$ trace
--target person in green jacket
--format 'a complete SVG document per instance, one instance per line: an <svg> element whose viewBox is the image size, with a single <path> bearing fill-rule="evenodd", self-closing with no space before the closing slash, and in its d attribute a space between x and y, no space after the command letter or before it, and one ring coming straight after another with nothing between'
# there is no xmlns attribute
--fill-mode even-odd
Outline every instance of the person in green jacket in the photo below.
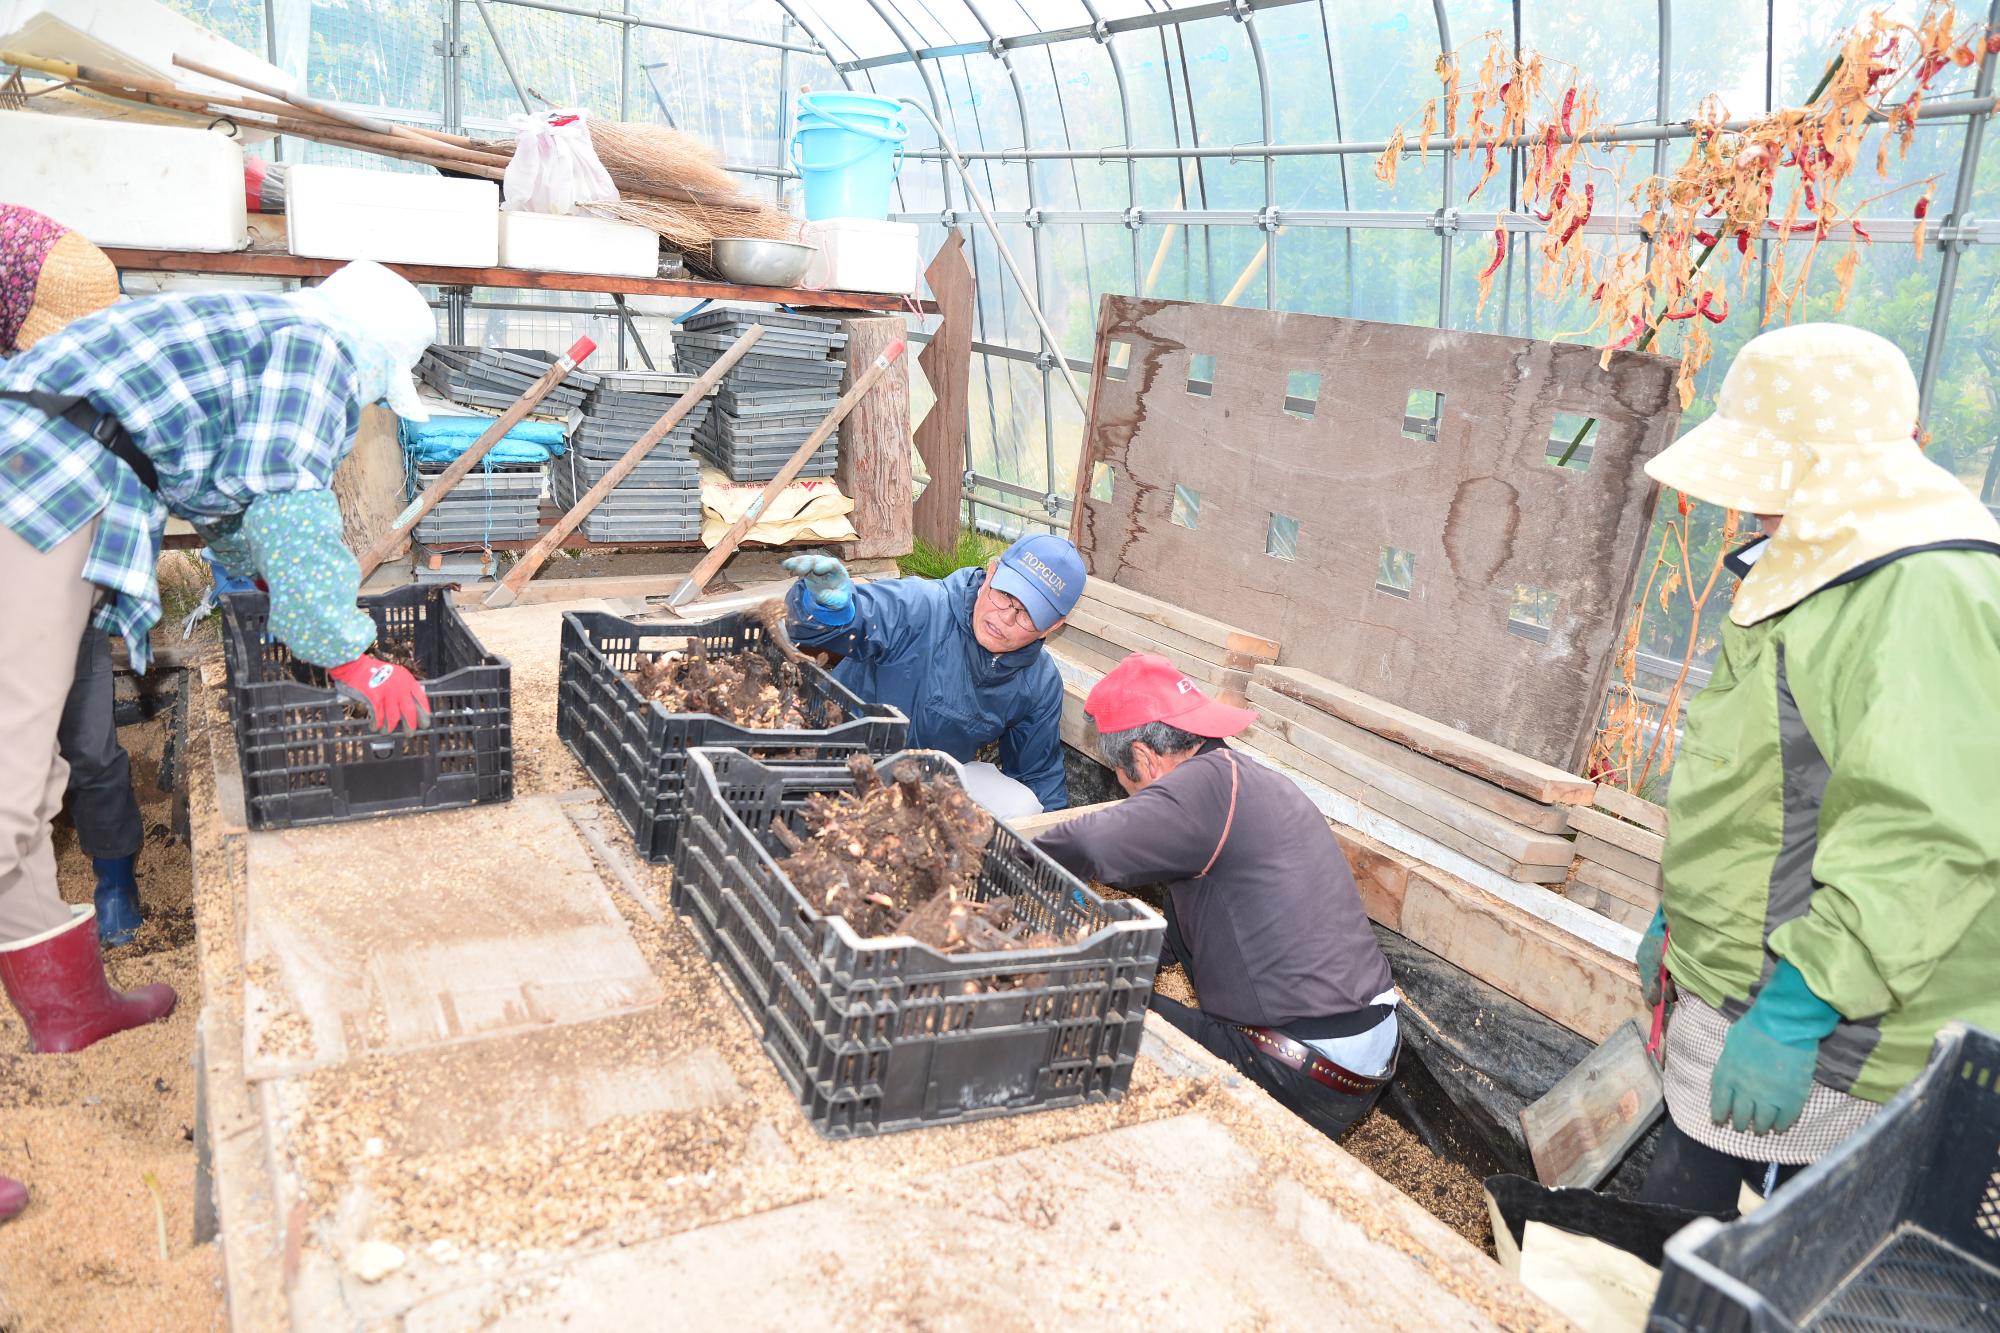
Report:
<svg viewBox="0 0 2000 1333"><path fill-rule="evenodd" d="M1683 494L1757 517L1766 535L1728 558L1739 580L1712 680L1690 705L1671 780L1661 908L1639 949L1641 981L1656 1000L1662 959L1679 996L1666 1032L1664 1079L1669 1118L1642 1197L1718 1213L1734 1208L1743 1183L1769 1187L1849 1137L1922 1069L1938 1029L1953 1019L2000 1030L2000 557L2000 524L1954 477L1926 459L1912 439L1919 391L1905 356L1887 340L1843 325L1807 324L1771 331L1748 342L1727 374L1715 413L1647 465L1648 475Z"/></svg>

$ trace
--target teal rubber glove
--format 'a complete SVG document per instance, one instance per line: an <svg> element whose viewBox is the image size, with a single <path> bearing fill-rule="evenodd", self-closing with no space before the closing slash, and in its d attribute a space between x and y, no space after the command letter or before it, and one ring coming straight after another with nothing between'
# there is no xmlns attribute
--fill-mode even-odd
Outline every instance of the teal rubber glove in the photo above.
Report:
<svg viewBox="0 0 2000 1333"><path fill-rule="evenodd" d="M1795 965L1781 959L1771 979L1741 1019L1731 1025L1711 1081L1711 1119L1746 1133L1759 1134L1787 1131L1798 1121L1811 1089L1819 1043L1835 1029L1841 1015L1813 992Z"/></svg>
<svg viewBox="0 0 2000 1333"><path fill-rule="evenodd" d="M1642 936L1636 953L1636 966L1644 1000L1648 1006L1658 1005L1662 993L1661 968L1666 942L1666 921L1663 906L1658 908Z"/></svg>
<svg viewBox="0 0 2000 1333"><path fill-rule="evenodd" d="M839 560L826 555L803 555L789 558L781 564L784 570L801 578L813 599L819 606L836 611L848 608L852 597L852 584L848 572Z"/></svg>

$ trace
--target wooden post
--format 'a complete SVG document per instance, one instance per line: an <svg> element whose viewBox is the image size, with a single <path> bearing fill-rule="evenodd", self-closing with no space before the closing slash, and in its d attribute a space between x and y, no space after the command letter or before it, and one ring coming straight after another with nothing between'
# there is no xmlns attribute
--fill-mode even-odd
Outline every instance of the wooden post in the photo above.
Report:
<svg viewBox="0 0 2000 1333"><path fill-rule="evenodd" d="M966 435L971 345L975 313L975 279L963 253L963 233L953 229L926 271L926 279L942 319L918 360L935 393L935 402L915 433L916 446L930 476L930 484L914 505L914 535L931 546L947 552L956 549L962 510L962 479L966 463Z"/></svg>
<svg viewBox="0 0 2000 1333"><path fill-rule="evenodd" d="M891 558L908 554L912 550L911 447L908 367L900 358L878 380L873 390L854 406L840 425L838 485L854 502L852 521L859 535L852 554L858 558ZM841 320L846 340L847 371L842 380L842 393L852 388L880 354L907 338L907 325L900 316L863 316Z"/></svg>

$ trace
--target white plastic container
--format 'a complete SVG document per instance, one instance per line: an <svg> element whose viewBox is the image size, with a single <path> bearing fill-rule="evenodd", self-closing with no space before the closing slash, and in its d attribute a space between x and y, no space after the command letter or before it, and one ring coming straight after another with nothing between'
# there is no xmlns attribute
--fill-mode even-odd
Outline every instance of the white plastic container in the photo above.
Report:
<svg viewBox="0 0 2000 1333"><path fill-rule="evenodd" d="M918 224L856 218L835 218L806 223L804 241L819 247L802 282L808 288L908 295L918 291Z"/></svg>
<svg viewBox="0 0 2000 1333"><path fill-rule="evenodd" d="M286 178L286 212L290 252L304 257L466 267L495 267L499 256L499 191L497 183L317 164L291 165Z"/></svg>
<svg viewBox="0 0 2000 1333"><path fill-rule="evenodd" d="M645 278L658 276L660 236L649 229L629 223L579 215L566 216L518 211L501 211L499 223L499 262L506 267L546 271Z"/></svg>
<svg viewBox="0 0 2000 1333"><path fill-rule="evenodd" d="M0 113L0 198L41 212L102 246L232 252L247 244L242 148L225 135L207 130L126 123L22 111Z"/></svg>

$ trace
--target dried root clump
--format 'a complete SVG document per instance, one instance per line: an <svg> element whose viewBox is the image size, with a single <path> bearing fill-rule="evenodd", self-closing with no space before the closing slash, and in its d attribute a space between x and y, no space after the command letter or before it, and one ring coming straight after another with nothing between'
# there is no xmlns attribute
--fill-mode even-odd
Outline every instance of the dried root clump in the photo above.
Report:
<svg viewBox="0 0 2000 1333"><path fill-rule="evenodd" d="M916 764L907 760L895 767L890 784L883 785L866 755L849 759L857 791L835 798L815 796L804 813L809 835L802 839L781 822L773 822L772 833L792 851L780 865L805 898L829 914L843 916L863 937L908 936L944 954L1047 947L1067 942L1018 918L1011 896L980 900L973 897L995 821L956 784L940 777L922 777Z"/></svg>
<svg viewBox="0 0 2000 1333"><path fill-rule="evenodd" d="M667 654L647 659L626 676L644 698L661 704L671 713L713 714L739 726L755 729L808 729L835 726L847 720L837 701L828 700L824 719L814 720L802 667L789 657L775 666L764 653L748 650L714 656L700 640L693 640L685 654Z"/></svg>

